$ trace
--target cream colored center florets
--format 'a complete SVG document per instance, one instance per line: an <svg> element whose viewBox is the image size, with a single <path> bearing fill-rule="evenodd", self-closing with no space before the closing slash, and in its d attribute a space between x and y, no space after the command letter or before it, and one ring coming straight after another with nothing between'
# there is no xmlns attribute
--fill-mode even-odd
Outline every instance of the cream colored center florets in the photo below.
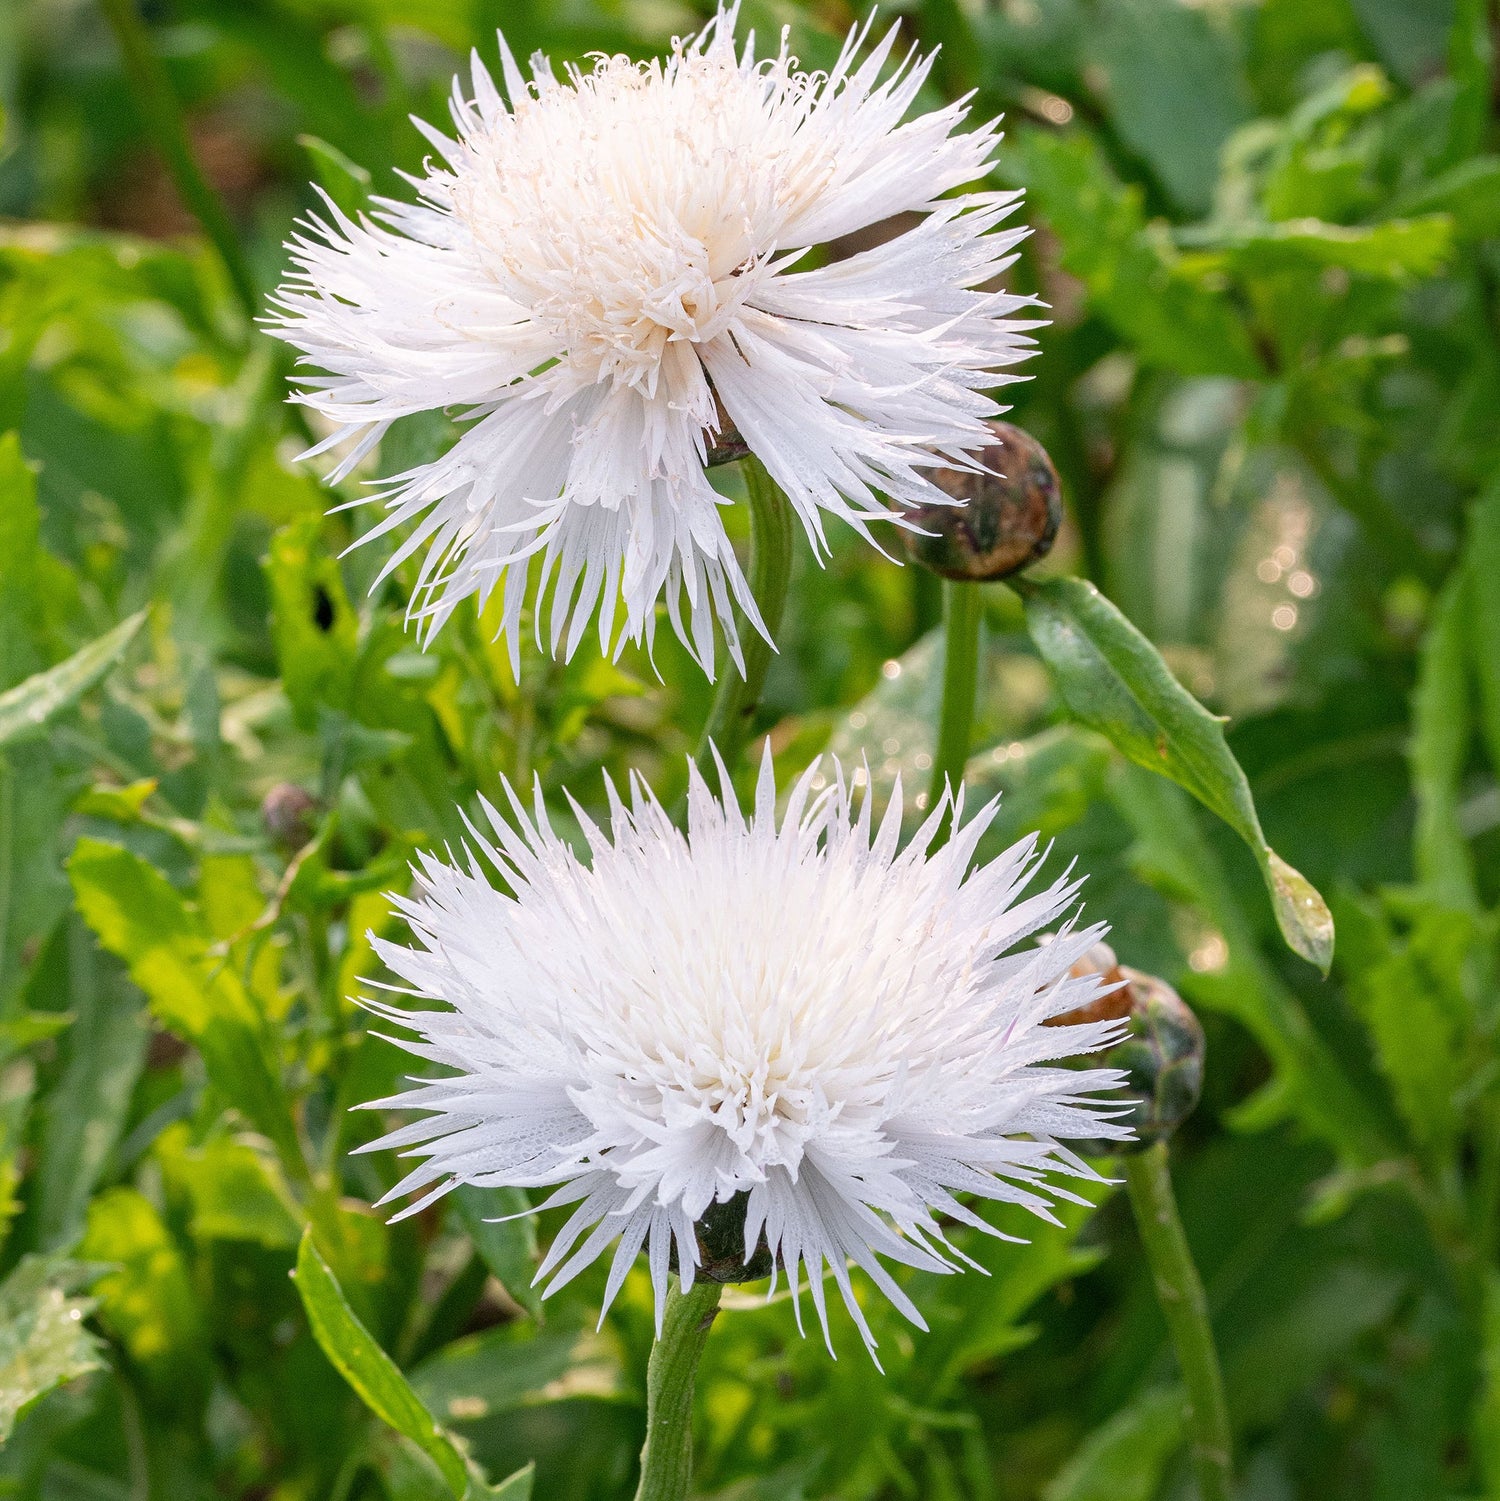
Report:
<svg viewBox="0 0 1500 1501"><path fill-rule="evenodd" d="M729 1138L739 1152L762 1166L777 1163L794 1166L800 1158L807 1114L803 1092L790 1088L788 1079L762 1060L750 1068L742 1068L727 1060L719 1078L698 1091L699 1106Z"/></svg>
<svg viewBox="0 0 1500 1501"><path fill-rule="evenodd" d="M678 55L667 66L601 58L593 72L512 102L514 114L497 120L488 134L471 141L473 160L454 186L455 207L471 231L491 273L510 296L556 335L565 359L582 381L611 381L653 394L674 345L690 347L722 336L775 251L781 231L828 173L827 153L797 133L810 81L781 62L746 72L723 56Z"/></svg>

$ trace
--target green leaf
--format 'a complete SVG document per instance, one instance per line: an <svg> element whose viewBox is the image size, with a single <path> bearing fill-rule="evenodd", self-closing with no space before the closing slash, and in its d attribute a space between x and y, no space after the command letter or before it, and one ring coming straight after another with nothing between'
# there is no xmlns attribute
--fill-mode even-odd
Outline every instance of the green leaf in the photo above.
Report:
<svg viewBox="0 0 1500 1501"><path fill-rule="evenodd" d="M470 1473L464 1458L418 1397L402 1373L354 1313L309 1230L301 1238L294 1278L315 1338L329 1360L374 1414L416 1444L435 1463L456 1498L467 1495Z"/></svg>
<svg viewBox="0 0 1500 1501"><path fill-rule="evenodd" d="M1349 272L1400 281L1432 276L1447 262L1453 251L1455 224L1449 213L1437 213L1410 219L1389 219L1377 225L1350 226L1306 218L1220 232L1188 232L1179 242L1222 253L1232 265L1248 273L1270 273L1283 270L1341 268Z"/></svg>
<svg viewBox="0 0 1500 1501"><path fill-rule="evenodd" d="M1111 768L1116 807L1138 835L1129 860L1137 875L1206 919L1212 932L1228 947L1220 966L1204 973L1187 967L1165 977L1196 1004L1236 1016L1255 1036L1276 1066L1276 1078L1253 1099L1253 1106L1266 1112L1264 1124L1295 1114L1350 1161L1363 1165L1385 1159L1395 1150L1388 1120L1377 1110L1344 1059L1315 1031L1301 1002L1264 957L1238 895L1183 792L1171 782L1126 760Z"/></svg>
<svg viewBox="0 0 1500 1501"><path fill-rule="evenodd" d="M148 613L142 610L54 667L30 677L0 696L0 746L40 734L56 715L73 704L114 666L134 639Z"/></svg>
<svg viewBox="0 0 1500 1501"><path fill-rule="evenodd" d="M212 1082L275 1144L288 1171L303 1177L305 1167L290 1105L275 1061L275 1041L229 958L212 952L212 937L203 921L159 871L135 854L112 843L83 838L76 847L68 866L79 910L107 949L126 962L132 979L145 992L156 1020L199 1050Z"/></svg>
<svg viewBox="0 0 1500 1501"><path fill-rule="evenodd" d="M372 180L370 172L335 146L315 135L304 134L297 136L297 142L307 152L316 180L337 206L352 218L367 205Z"/></svg>
<svg viewBox="0 0 1500 1501"><path fill-rule="evenodd" d="M200 1409L212 1384L212 1359L207 1323L178 1246L154 1205L134 1188L118 1187L104 1191L91 1202L80 1256L113 1266L96 1284L100 1321L119 1340L157 1398L179 1409Z"/></svg>
<svg viewBox="0 0 1500 1501"><path fill-rule="evenodd" d="M0 438L0 686L7 687L42 665L36 639L40 609L39 552L39 521L35 473L22 454L18 434L11 432Z"/></svg>
<svg viewBox="0 0 1500 1501"><path fill-rule="evenodd" d="M480 1422L497 1412L567 1396L616 1397L629 1388L618 1354L609 1341L592 1329L561 1329L554 1326L532 1332L512 1325L493 1328L449 1343L413 1370L412 1384L429 1409L455 1424Z"/></svg>
<svg viewBox="0 0 1500 1501"><path fill-rule="evenodd" d="M1457 236L1466 240L1480 240L1500 234L1500 156L1480 156L1461 162L1403 194L1390 204L1390 215L1401 218L1442 213L1452 218Z"/></svg>
<svg viewBox="0 0 1500 1501"><path fill-rule="evenodd" d="M302 1223L297 1207L273 1162L251 1143L220 1137L196 1147L189 1144L187 1128L181 1122L162 1134L154 1151L169 1181L180 1186L192 1204L191 1233L195 1241L224 1240L252 1242L274 1250L297 1245Z"/></svg>
<svg viewBox="0 0 1500 1501"><path fill-rule="evenodd" d="M493 1190L464 1185L455 1189L448 1199L482 1259L510 1296L536 1319L541 1315L540 1291L531 1284L538 1264L535 1219L524 1191L512 1188ZM500 1218L515 1215L519 1218Z"/></svg>
<svg viewBox="0 0 1500 1501"><path fill-rule="evenodd" d="M1413 733L1409 750L1417 809L1413 852L1419 881L1434 900L1456 909L1477 910L1478 901L1472 859L1459 822L1461 783L1472 737L1473 715L1468 682L1466 618L1472 593L1461 568L1451 577L1437 601L1420 654L1418 680L1413 699Z"/></svg>
<svg viewBox="0 0 1500 1501"><path fill-rule="evenodd" d="M1091 583L1069 577L1022 585L1029 631L1073 718L1104 735L1125 757L1182 785L1243 837L1260 864L1280 929L1292 949L1327 973L1333 951L1333 922L1326 904L1313 885L1271 850L1264 837L1245 775L1227 746L1221 720L1207 712L1176 680L1154 647Z"/></svg>
<svg viewBox="0 0 1500 1501"><path fill-rule="evenodd" d="M1500 778L1500 596L1494 584L1500 577L1500 480L1493 481L1471 511L1468 544L1464 561L1465 605L1461 613L1467 627L1469 653L1478 688L1480 732L1493 770Z"/></svg>
<svg viewBox="0 0 1500 1501"><path fill-rule="evenodd" d="M1368 953L1364 965L1350 977L1350 997L1366 1021L1377 1064L1387 1080L1413 1140L1429 1150L1441 1170L1446 1167L1460 1135L1462 1102L1470 1096L1470 1081L1482 1055L1474 1037L1475 1000L1466 991L1474 957L1487 939L1473 914L1445 907L1417 906L1409 933L1398 942L1378 923L1366 924Z"/></svg>
<svg viewBox="0 0 1500 1501"><path fill-rule="evenodd" d="M145 804L159 787L159 778L150 777L138 779L123 787L96 785L85 790L74 802L73 811L86 816L102 818L121 823L133 823L140 818Z"/></svg>
<svg viewBox="0 0 1500 1501"><path fill-rule="evenodd" d="M1203 284L1174 249L1164 227L1147 225L1140 188L1122 185L1111 172L1093 138L1080 131L1063 137L1028 129L1002 159L1007 173L1017 178L1061 240L1063 267L1086 284L1091 302L1133 347L1142 360L1184 373L1252 378L1264 373L1246 328L1221 289Z"/></svg>
<svg viewBox="0 0 1500 1501"><path fill-rule="evenodd" d="M94 1306L91 1300L69 1295L82 1270L75 1264L56 1257L26 1256L0 1286L0 1446L9 1438L18 1416L36 1399L64 1383L101 1366L99 1343L82 1322Z"/></svg>
<svg viewBox="0 0 1500 1501"><path fill-rule="evenodd" d="M99 953L87 928L75 918L69 919L65 936L68 1000L76 1020L65 1041L66 1062L61 1075L45 1099L41 1116L41 1137L34 1192L37 1242L45 1249L73 1244L84 1227L87 1203L124 1128L133 1091L142 1069L148 1038L139 992L129 983L115 960Z"/></svg>
<svg viewBox="0 0 1500 1501"><path fill-rule="evenodd" d="M1185 1397L1180 1387L1150 1388L1093 1431L1043 1491L1043 1501L1151 1501L1157 1497L1167 1466L1184 1441Z"/></svg>
<svg viewBox="0 0 1500 1501"><path fill-rule="evenodd" d="M1170 196L1185 209L1198 215L1209 211L1219 171L1220 151L1234 129L1252 113L1249 92L1238 62L1234 34L1210 8L1185 5L1178 0L1115 0L1099 8L1090 53L1108 97L1111 121L1126 143L1147 161Z"/></svg>
<svg viewBox="0 0 1500 1501"><path fill-rule="evenodd" d="M1490 1268L1484 1274L1480 1364L1481 1380L1479 1397L1475 1404L1474 1429L1474 1446L1489 1494L1500 1494L1500 1271Z"/></svg>
<svg viewBox="0 0 1500 1501"><path fill-rule="evenodd" d="M319 543L322 518L316 515L300 518L277 531L272 540L267 568L272 597L273 632L285 690L300 727L310 730L316 727L320 705L345 713L350 711L357 650L358 623L344 587L337 561L321 550Z"/></svg>
<svg viewBox="0 0 1500 1501"><path fill-rule="evenodd" d="M497 1485L490 1487L488 1494L490 1501L530 1501L533 1493L535 1474L535 1464L528 1464Z"/></svg>

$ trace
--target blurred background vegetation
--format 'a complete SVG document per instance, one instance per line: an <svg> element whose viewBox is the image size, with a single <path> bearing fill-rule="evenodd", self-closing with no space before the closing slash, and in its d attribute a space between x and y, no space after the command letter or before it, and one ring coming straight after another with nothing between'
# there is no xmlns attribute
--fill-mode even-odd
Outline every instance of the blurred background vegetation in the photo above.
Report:
<svg viewBox="0 0 1500 1501"><path fill-rule="evenodd" d="M665 0L156 0L133 22L183 105L192 152L222 202L233 270L200 233L153 144L104 11L89 0L32 0L0 11L0 689L0 778L0 1495L58 1501L444 1497L443 1468L373 1415L320 1351L288 1273L308 1223L354 1314L492 1479L535 1459L538 1499L596 1501L629 1495L641 1433L650 1294L635 1281L597 1333L601 1271L539 1309L527 1282L541 1224L484 1225L498 1197L464 1194L393 1228L365 1207L395 1178L391 1159L347 1156L379 1123L346 1107L388 1091L404 1065L349 1001L413 849L444 840L501 773L598 800L601 770L639 769L670 799L709 704L701 674L664 640L657 663L527 659L518 685L483 624L460 613L425 655L400 621L410 569L369 595L381 548L341 553L371 519L321 487L285 395L285 356L254 328L245 305L274 286L311 177L352 208L424 157L409 111L441 122L452 73L501 26L517 52L649 54L706 14ZM1246 1500L1500 1498L1500 1051L1495 909L1500 890L1500 198L1492 8L1482 0L923 0L884 11L941 56L929 101L973 91L976 111L1009 119L998 184L1025 186L1034 233L1014 277L1053 309L1013 416L1051 448L1070 510L1051 568L1089 575L1161 649L1184 685L1229 722L1271 843L1329 896L1340 936L1329 981L1281 945L1253 860L1202 808L1064 720L1010 591L991 585L973 784L1005 793L997 841L1035 827L1089 872L1089 914L1109 919L1121 958L1176 983L1206 1019L1206 1098L1174 1144L1176 1179L1223 1354ZM1126 1205L1110 1195L1056 1232L990 1213L1030 1245L968 1245L994 1275L908 1279L930 1335L871 1299L886 1375L840 1325L837 1363L750 1289L713 1333L700 1386L700 1489L732 1501L1139 1501L1192 1495L1174 1366ZM842 537L825 572L802 553L763 722L788 770L826 747L923 781L931 752L936 581ZM745 3L742 21L826 66L857 12L845 3ZM408 467L447 441L440 417L399 423L364 477Z"/></svg>

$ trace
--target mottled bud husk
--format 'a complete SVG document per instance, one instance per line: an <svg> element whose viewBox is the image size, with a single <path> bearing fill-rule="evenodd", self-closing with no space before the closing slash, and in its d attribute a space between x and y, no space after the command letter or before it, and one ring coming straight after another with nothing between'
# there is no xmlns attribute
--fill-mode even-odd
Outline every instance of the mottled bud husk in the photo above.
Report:
<svg viewBox="0 0 1500 1501"><path fill-rule="evenodd" d="M311 839L315 828L317 804L315 799L302 787L289 783L278 783L267 792L261 804L261 817L267 833L278 845L291 850L299 849Z"/></svg>
<svg viewBox="0 0 1500 1501"><path fill-rule="evenodd" d="M720 1284L734 1284L762 1280L770 1276L773 1269L773 1260L763 1233L750 1260L745 1260L744 1232L749 1193L741 1191L726 1201L712 1203L695 1224L699 1261L696 1275L707 1281ZM677 1271L677 1259L674 1245L670 1263L673 1270Z"/></svg>
<svg viewBox="0 0 1500 1501"><path fill-rule="evenodd" d="M1130 1109L1118 1119L1134 1131L1136 1139L1126 1142L1077 1143L1079 1151L1135 1153L1169 1137L1196 1107L1201 1092L1205 1051L1205 1036L1197 1017L1172 987L1158 978L1119 964L1107 945L1099 945L1075 967L1075 972L1097 972L1108 982L1125 981L1120 987L1087 1006L1055 1018L1057 1025L1117 1018L1128 1020L1129 1030L1116 1045L1090 1061L1123 1070L1127 1076L1119 1097Z"/></svg>
<svg viewBox="0 0 1500 1501"><path fill-rule="evenodd" d="M1022 429L1001 421L992 421L993 442L974 456L991 474L944 468L931 471L928 477L942 490L967 504L962 506L928 505L911 508L905 514L931 536L902 530L903 543L912 560L945 577L956 580L982 581L1006 578L1049 553L1062 519L1061 489L1056 471L1044 447Z"/></svg>

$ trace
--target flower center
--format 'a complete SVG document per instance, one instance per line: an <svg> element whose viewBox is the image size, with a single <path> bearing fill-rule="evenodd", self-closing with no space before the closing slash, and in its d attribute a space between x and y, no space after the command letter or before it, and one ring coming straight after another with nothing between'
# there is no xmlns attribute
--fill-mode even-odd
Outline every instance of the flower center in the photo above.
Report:
<svg viewBox="0 0 1500 1501"><path fill-rule="evenodd" d="M724 1132L739 1153L757 1168L779 1165L794 1168L800 1161L804 1144L810 1132L808 1092L798 1087L766 1059L747 1069L726 1061L717 1078L699 1087L699 1108Z"/></svg>
<svg viewBox="0 0 1500 1501"><path fill-rule="evenodd" d="M624 58L602 59L594 71L513 102L514 111L471 142L473 161L453 181L454 206L470 231L484 267L509 296L552 333L579 386L607 380L654 397L664 379L667 399L693 408L706 399L691 347L723 335L768 266L789 214L806 194L807 148L795 142L794 122L778 115L768 78L740 72L732 57L683 55L666 67L640 67Z"/></svg>
<svg viewBox="0 0 1500 1501"><path fill-rule="evenodd" d="M574 372L586 383L608 380L654 397L669 345L707 342L723 333L743 297L737 268L718 280L710 273L708 249L679 229L606 244L576 258L560 255L546 268L538 267L542 257L529 258L529 265L512 256L509 267L513 283L524 289L531 314L552 327Z"/></svg>

